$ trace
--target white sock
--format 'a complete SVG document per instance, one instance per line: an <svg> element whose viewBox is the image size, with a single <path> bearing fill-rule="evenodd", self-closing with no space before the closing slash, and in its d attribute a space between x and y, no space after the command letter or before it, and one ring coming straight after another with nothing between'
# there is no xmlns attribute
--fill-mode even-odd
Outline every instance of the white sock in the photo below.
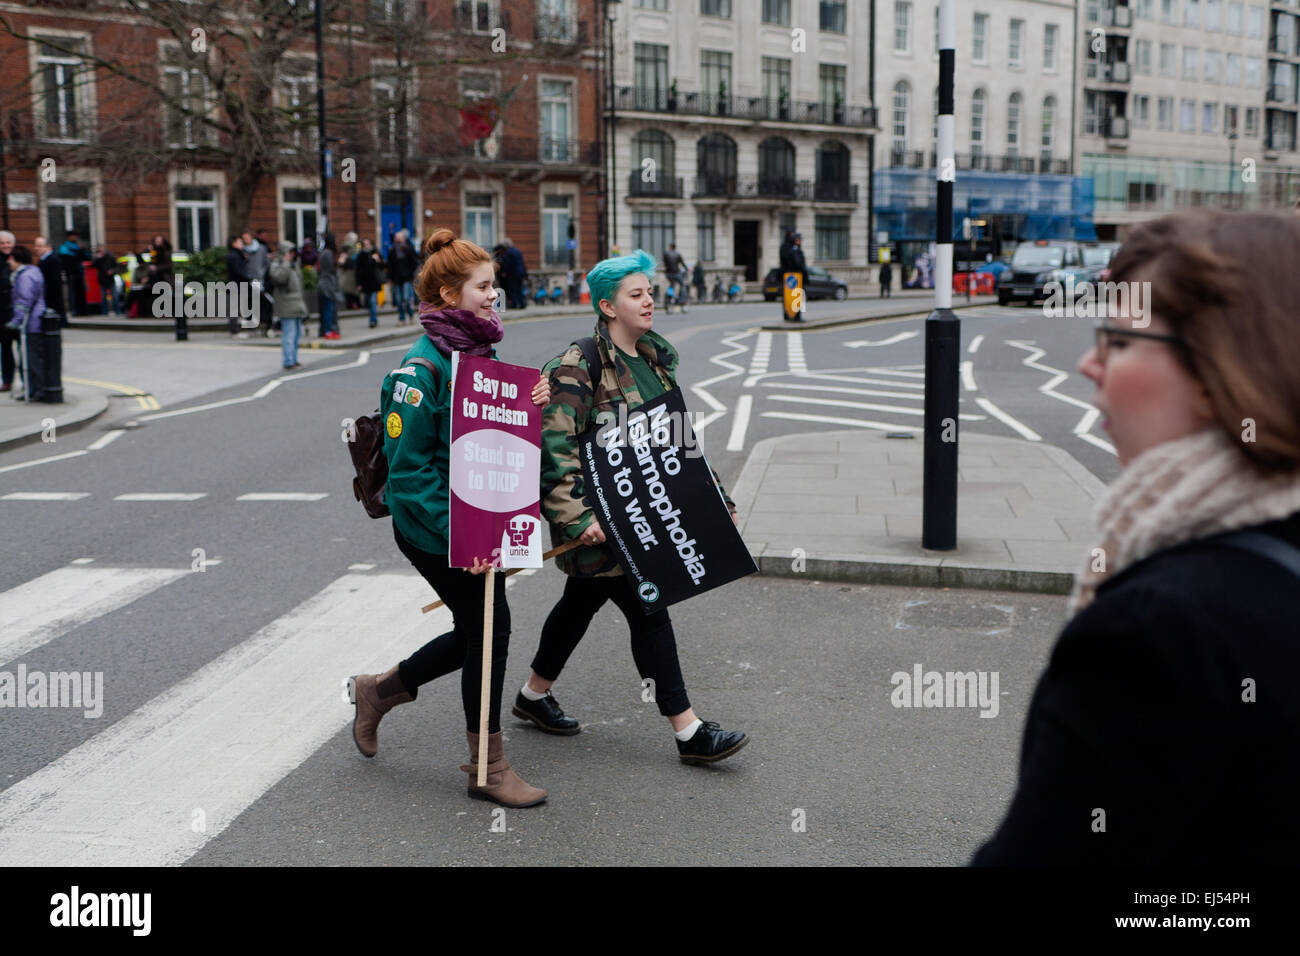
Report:
<svg viewBox="0 0 1300 956"><path fill-rule="evenodd" d="M689 725L681 731L675 731L674 735L678 741L685 742L690 740L694 735L703 722L697 718Z"/></svg>
<svg viewBox="0 0 1300 956"><path fill-rule="evenodd" d="M533 691L526 682L521 691L522 694L526 700L535 701L542 699L546 696L546 692L541 692Z"/></svg>

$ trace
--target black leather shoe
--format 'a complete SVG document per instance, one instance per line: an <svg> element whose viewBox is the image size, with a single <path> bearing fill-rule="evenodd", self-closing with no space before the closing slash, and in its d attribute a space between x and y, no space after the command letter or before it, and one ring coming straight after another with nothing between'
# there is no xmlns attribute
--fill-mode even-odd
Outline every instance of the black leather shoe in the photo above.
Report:
<svg viewBox="0 0 1300 956"><path fill-rule="evenodd" d="M574 718L566 716L548 689L544 698L535 701L531 701L524 697L522 692L518 693L512 711L514 716L531 722L544 732L559 735L574 735L580 733L580 723Z"/></svg>
<svg viewBox="0 0 1300 956"><path fill-rule="evenodd" d="M676 741L680 759L687 764L706 764L722 760L734 754L748 743L749 739L747 733L722 730L718 723L705 721L690 740L685 742Z"/></svg>

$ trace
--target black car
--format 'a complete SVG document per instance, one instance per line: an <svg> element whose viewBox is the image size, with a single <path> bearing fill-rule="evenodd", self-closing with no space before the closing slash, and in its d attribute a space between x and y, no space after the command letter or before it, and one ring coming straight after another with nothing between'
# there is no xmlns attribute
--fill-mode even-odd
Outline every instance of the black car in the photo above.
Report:
<svg viewBox="0 0 1300 956"><path fill-rule="evenodd" d="M1066 240L1038 240L1019 244L1014 253L1010 269L999 274L996 287L999 305L1006 306L1010 301L1021 300L1030 306L1036 300L1045 300L1048 294L1047 286L1054 282L1065 284L1069 276L1073 275L1075 282L1092 278L1091 270L1084 264L1083 251L1078 242Z"/></svg>
<svg viewBox="0 0 1300 956"><path fill-rule="evenodd" d="M827 270L814 266L808 266L806 276L805 295L808 300L828 298L843 300L847 298L847 282L833 277ZM765 277L763 291L765 301L775 301L782 296L780 269L773 269Z"/></svg>

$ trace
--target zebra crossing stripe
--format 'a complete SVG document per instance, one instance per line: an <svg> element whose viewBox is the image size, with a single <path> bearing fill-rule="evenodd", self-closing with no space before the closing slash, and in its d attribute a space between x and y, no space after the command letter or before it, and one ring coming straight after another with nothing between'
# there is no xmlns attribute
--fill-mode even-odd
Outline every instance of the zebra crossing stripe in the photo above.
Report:
<svg viewBox="0 0 1300 956"><path fill-rule="evenodd" d="M59 759L0 792L0 857L7 865L160 866L181 864L231 824L242 812L352 721L353 709L340 702L340 676L383 669L450 625L452 616L444 607L426 617L419 610L430 594L426 581L414 574L346 574L285 615ZM114 674L107 681L106 707L111 710Z"/></svg>
<svg viewBox="0 0 1300 956"><path fill-rule="evenodd" d="M77 566L60 568L0 594L0 621L4 622L0 635L0 663L16 659L83 624L117 609L173 581L188 572L175 569Z"/></svg>

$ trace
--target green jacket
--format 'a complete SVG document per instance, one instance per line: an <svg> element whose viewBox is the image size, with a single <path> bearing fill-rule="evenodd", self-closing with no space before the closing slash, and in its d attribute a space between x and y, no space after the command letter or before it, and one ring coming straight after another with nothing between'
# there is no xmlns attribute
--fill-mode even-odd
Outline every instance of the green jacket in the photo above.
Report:
<svg viewBox="0 0 1300 956"><path fill-rule="evenodd" d="M615 414L622 404L632 411L644 403L628 366L619 358L609 337L607 320L600 318L594 332L603 367L594 391L585 358L577 344L547 363L541 370L550 380L551 401L544 411L542 426L541 511L549 524L553 547L578 537L596 518L585 496L584 481L576 437L595 424L601 411ZM581 547L556 558L557 566L567 574L578 577L615 576L624 572L607 545ZM665 338L650 330L635 343L638 355L644 357L668 390L674 389L678 355ZM718 482L727 506L734 511L735 505Z"/></svg>
<svg viewBox="0 0 1300 956"><path fill-rule="evenodd" d="M381 387L381 423L384 428L384 451L389 467L385 499L396 527L403 537L420 549L435 554L449 553L449 452L451 357L443 355L427 336L422 334L398 367L387 374ZM426 367L408 362L411 357L427 358L438 370L437 379Z"/></svg>

